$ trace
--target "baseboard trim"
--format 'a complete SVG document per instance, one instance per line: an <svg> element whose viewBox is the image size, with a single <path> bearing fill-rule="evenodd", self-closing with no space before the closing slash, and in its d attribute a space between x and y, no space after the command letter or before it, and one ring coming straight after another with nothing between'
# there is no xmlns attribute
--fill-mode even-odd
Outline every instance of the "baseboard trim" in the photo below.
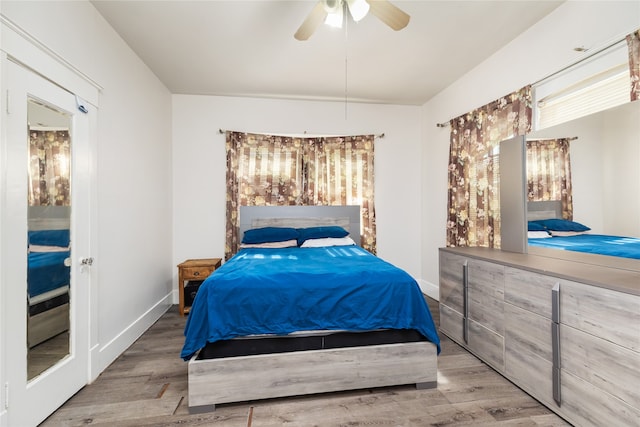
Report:
<svg viewBox="0 0 640 427"><path fill-rule="evenodd" d="M94 346L91 350L90 357L91 373L90 382L92 382L131 345L165 313L168 311L172 304L172 293L169 293L148 310L139 317L109 342L103 345Z"/></svg>
<svg viewBox="0 0 640 427"><path fill-rule="evenodd" d="M418 283L422 293L437 301L439 301L439 287L436 285L427 281L423 280L419 280Z"/></svg>

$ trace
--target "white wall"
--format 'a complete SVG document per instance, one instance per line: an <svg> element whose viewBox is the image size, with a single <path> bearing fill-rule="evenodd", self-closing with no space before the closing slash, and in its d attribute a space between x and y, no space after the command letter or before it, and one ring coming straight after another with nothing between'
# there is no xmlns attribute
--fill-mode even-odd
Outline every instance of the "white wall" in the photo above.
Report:
<svg viewBox="0 0 640 427"><path fill-rule="evenodd" d="M225 237L225 174L226 166L225 137L218 129L274 134L344 135L349 134L385 134L384 138L375 138L375 178L378 255L404 269L416 279L420 278L420 242L416 237L421 233L420 209L422 194L420 178L420 156L421 148L420 107L365 104L346 104L339 102L319 102L206 96L173 95L173 137L174 249L174 264L189 258L206 257L223 257Z"/></svg>
<svg viewBox="0 0 640 427"><path fill-rule="evenodd" d="M594 2L570 1L563 4L546 17L432 99L423 106L423 190L422 279L433 284L438 284L438 248L446 244L447 165L448 159L449 129L436 128L436 123L447 122L451 119L490 102L523 86L534 83L589 54L573 51L575 47L598 48L622 37L640 27L640 1L598 1Z"/></svg>
<svg viewBox="0 0 640 427"><path fill-rule="evenodd" d="M91 289L93 303L91 331L92 355L92 375L96 376L158 318L171 302L171 290L174 268L172 264L171 125L171 95L158 79L121 39L88 1L2 1L1 11L3 15L102 87L99 99L97 157L94 185L97 213L93 219L94 278Z"/></svg>
<svg viewBox="0 0 640 427"><path fill-rule="evenodd" d="M605 113L604 126L601 139L605 154L603 159L605 174L605 188L603 205L604 211L604 229L608 234L640 237L640 167L640 110L640 100L631 105L623 110L617 109L615 113L609 112Z"/></svg>

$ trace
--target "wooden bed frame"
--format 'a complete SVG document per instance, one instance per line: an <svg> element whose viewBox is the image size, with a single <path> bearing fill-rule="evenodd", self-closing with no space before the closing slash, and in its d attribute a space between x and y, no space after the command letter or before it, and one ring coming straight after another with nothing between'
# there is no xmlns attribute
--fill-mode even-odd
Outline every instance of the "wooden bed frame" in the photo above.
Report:
<svg viewBox="0 0 640 427"><path fill-rule="evenodd" d="M437 346L429 341L288 352L198 360L196 354L188 363L188 402L190 413L214 411L217 404L281 397L411 384L415 384L418 389L437 387ZM240 231L255 227L274 225L300 227L319 225L340 225L349 230L351 236L356 242L360 242L360 206L287 206L283 207L241 207Z"/></svg>

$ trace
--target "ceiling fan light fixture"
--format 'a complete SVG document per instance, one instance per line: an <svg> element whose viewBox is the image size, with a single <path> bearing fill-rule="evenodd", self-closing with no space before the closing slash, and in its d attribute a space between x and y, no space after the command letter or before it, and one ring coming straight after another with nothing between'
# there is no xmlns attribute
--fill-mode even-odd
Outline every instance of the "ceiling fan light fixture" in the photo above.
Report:
<svg viewBox="0 0 640 427"><path fill-rule="evenodd" d="M355 22L362 20L369 12L395 31L405 28L409 22L410 16L387 0L317 0L313 9L307 16L294 35L294 38L301 41L307 40L323 22L334 27L341 28L349 14Z"/></svg>
<svg viewBox="0 0 640 427"><path fill-rule="evenodd" d="M330 26L336 28L342 28L343 18L343 9L340 4L340 7L336 8L333 12L327 14L327 16L325 20L325 23Z"/></svg>
<svg viewBox="0 0 640 427"><path fill-rule="evenodd" d="M358 22L364 18L367 14L369 10L370 6L366 0L346 0L347 4L349 8L349 11L354 21Z"/></svg>
<svg viewBox="0 0 640 427"><path fill-rule="evenodd" d="M337 13L339 9L342 9L342 6L343 0L321 0L321 2L325 11L329 14Z"/></svg>

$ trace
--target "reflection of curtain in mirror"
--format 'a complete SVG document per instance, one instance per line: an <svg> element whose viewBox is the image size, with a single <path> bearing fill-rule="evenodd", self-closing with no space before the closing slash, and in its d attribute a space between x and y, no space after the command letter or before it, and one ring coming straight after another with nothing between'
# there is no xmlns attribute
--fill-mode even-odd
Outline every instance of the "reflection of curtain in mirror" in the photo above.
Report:
<svg viewBox="0 0 640 427"><path fill-rule="evenodd" d="M549 201L560 200L562 207L562 218L569 220L573 220L572 190L570 155L570 140L566 138L560 139L538 140L527 140L527 183L528 201Z"/></svg>
<svg viewBox="0 0 640 427"><path fill-rule="evenodd" d="M524 135L530 131L532 114L531 101L531 85L450 121L451 128L448 173L447 240L447 246L452 247L465 246L500 247L500 230L499 165L496 157L498 148L501 141L517 135Z"/></svg>
<svg viewBox="0 0 640 427"><path fill-rule="evenodd" d="M640 29L631 34L627 35L626 40L628 45L629 55L629 64L631 83L631 102L640 99Z"/></svg>
<svg viewBox="0 0 640 427"><path fill-rule="evenodd" d="M29 129L29 185L28 194L30 206L45 205L70 206L70 149L69 132L65 130L39 130Z"/></svg>

